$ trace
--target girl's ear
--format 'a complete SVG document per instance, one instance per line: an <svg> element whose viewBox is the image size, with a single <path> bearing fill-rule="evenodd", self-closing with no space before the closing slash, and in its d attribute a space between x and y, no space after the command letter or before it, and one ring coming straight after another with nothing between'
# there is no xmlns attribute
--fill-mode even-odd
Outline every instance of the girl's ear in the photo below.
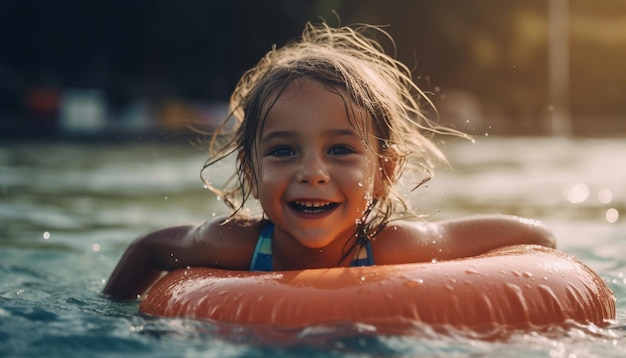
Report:
<svg viewBox="0 0 626 358"><path fill-rule="evenodd" d="M243 171L244 179L250 186L251 193L254 198L258 200L258 190L255 178L253 174L253 168L251 168L252 163L248 162L248 165L243 166ZM244 155L242 151L238 152L237 159L240 166L242 162L242 159Z"/></svg>
<svg viewBox="0 0 626 358"><path fill-rule="evenodd" d="M259 198L258 191L258 187L256 183L256 180L254 180L254 176L251 175L249 180L251 189L251 193L254 198L258 200Z"/></svg>
<svg viewBox="0 0 626 358"><path fill-rule="evenodd" d="M374 185L374 197L379 198L386 197L388 194L395 180L395 170L399 160L397 151L391 147L384 148L383 155L379 157L379 165Z"/></svg>

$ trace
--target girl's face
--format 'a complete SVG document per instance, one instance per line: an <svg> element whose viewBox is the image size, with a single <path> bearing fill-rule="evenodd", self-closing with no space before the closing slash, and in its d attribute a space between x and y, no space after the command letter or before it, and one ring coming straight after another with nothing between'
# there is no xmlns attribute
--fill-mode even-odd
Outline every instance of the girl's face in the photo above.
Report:
<svg viewBox="0 0 626 358"><path fill-rule="evenodd" d="M256 158L255 166L257 182L253 184L253 194L260 202L266 215L275 225L274 241L296 243L306 248L319 249L328 247L331 243L340 242L341 247L355 232L356 226L374 195L382 191L382 183L378 157L368 149L364 140L349 122L347 105L340 95L331 91L318 81L304 78L289 84L269 111L262 131L257 135ZM366 139L371 143L377 142L372 138Z"/></svg>

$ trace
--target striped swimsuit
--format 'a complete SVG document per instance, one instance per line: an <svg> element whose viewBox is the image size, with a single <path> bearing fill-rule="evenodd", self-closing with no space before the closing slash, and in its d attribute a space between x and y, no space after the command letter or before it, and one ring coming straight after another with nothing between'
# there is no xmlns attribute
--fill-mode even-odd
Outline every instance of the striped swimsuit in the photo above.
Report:
<svg viewBox="0 0 626 358"><path fill-rule="evenodd" d="M250 271L272 271L272 237L274 229L274 223L268 222L262 230L257 243L250 266ZM365 240L365 244L360 249L356 258L350 262L350 267L361 266L370 266L374 265L374 261L370 242Z"/></svg>

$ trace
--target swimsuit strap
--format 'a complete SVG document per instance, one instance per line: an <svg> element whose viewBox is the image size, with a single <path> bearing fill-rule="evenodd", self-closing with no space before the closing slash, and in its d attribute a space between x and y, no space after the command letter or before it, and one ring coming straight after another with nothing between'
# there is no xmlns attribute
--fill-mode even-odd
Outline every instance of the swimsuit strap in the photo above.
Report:
<svg viewBox="0 0 626 358"><path fill-rule="evenodd" d="M250 271L272 271L272 237L274 229L274 223L268 222L262 229L254 251L250 267ZM363 245L359 249L357 257L350 262L350 267L363 266L370 266L375 265L371 245L370 240L365 240Z"/></svg>
<svg viewBox="0 0 626 358"><path fill-rule="evenodd" d="M269 222L263 227L261 232L254 251L252 260L250 268L250 271L272 271L272 241L271 241L274 229L273 223Z"/></svg>
<svg viewBox="0 0 626 358"><path fill-rule="evenodd" d="M371 266L375 265L371 244L370 240L363 240L363 244L359 247L357 256L351 261L350 265L351 267L364 266Z"/></svg>

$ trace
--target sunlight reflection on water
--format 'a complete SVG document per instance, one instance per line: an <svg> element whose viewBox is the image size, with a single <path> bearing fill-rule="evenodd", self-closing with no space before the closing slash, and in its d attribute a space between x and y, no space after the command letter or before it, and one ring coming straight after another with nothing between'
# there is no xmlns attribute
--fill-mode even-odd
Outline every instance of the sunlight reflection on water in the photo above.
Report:
<svg viewBox="0 0 626 358"><path fill-rule="evenodd" d="M226 213L225 204L215 200L199 179L199 171L206 158L204 153L186 144L111 144L16 143L0 145L0 306L0 350L19 355L42 354L41 342L47 342L48 352L90 355L95 352L194 356L230 352L234 355L254 354L259 355L301 354L308 351L296 347L266 348L221 340L210 333L217 327L192 322L149 320L136 315L136 304L111 302L98 295L106 278L129 243L140 234L155 227L207 220L216 214ZM337 356L337 352L350 352L362 355L390 354L473 355L546 356L621 356L626 354L626 278L626 249L624 213L626 209L626 168L623 164L626 142L622 139L572 139L498 138L492 136L472 142L456 141L443 147L453 167L449 170L439 170L433 180L417 189L409 198L418 212L426 214L428 221L481 213L508 213L540 220L555 232L560 249L578 257L600 273L617 295L618 319L612 331L599 335L573 330L565 338L525 335L506 343L494 343L439 337L435 340L390 336L377 339L344 340L313 348L319 356ZM210 179L218 183L231 175L225 167L219 167ZM407 188L422 179L405 178Z"/></svg>

